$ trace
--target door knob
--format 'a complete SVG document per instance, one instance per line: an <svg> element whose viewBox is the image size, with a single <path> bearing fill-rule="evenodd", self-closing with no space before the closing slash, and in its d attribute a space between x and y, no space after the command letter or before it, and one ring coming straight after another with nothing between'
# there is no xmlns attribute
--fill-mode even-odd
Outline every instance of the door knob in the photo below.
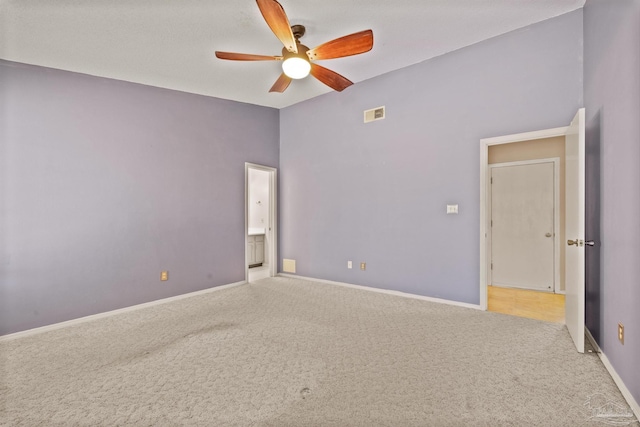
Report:
<svg viewBox="0 0 640 427"><path fill-rule="evenodd" d="M552 233L547 232L545 235L545 237L552 237Z"/></svg>
<svg viewBox="0 0 640 427"><path fill-rule="evenodd" d="M574 245L577 247L581 247L585 245L590 246L595 246L595 242L592 240L584 241L577 239L573 240L567 240L567 244L570 246Z"/></svg>

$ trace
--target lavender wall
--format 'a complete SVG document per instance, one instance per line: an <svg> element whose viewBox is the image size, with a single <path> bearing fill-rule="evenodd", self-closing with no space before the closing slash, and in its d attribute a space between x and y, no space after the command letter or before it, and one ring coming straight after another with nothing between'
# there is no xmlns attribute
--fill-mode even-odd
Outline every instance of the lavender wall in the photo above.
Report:
<svg viewBox="0 0 640 427"><path fill-rule="evenodd" d="M0 61L1 138L0 143L1 198L0 213L1 258L0 281L0 335L206 288L244 280L244 161L278 167L278 110L44 68ZM160 270L169 270L170 281L159 282Z"/></svg>
<svg viewBox="0 0 640 427"><path fill-rule="evenodd" d="M590 159L587 172L592 181L591 188L599 190L591 195L588 222L591 234L601 241L601 247L594 254L599 258L591 262L599 266L594 274L588 274L587 307L587 325L595 336L601 348L636 400L640 403L640 370L638 366L640 351L640 98L640 0L621 0L614 2L603 0L587 0L584 11L585 68L585 100L587 120L587 146ZM625 324L625 345L617 340L617 322Z"/></svg>
<svg viewBox="0 0 640 427"><path fill-rule="evenodd" d="M570 13L353 86L342 93L333 93L281 110L281 257L297 260L297 273L301 275L401 291L475 304L479 303L479 143L482 138L568 125L582 102L582 10ZM387 117L380 121L363 125L363 110L385 105ZM446 204L459 203L459 215L446 215ZM367 271L360 271L355 265L367 261ZM356 268L347 270L347 260L352 260Z"/></svg>

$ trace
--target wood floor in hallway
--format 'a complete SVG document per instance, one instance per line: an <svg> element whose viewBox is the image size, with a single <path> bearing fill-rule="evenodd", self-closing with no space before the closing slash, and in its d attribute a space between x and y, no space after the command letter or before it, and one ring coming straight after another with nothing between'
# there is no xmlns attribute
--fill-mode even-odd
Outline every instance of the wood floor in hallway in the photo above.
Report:
<svg viewBox="0 0 640 427"><path fill-rule="evenodd" d="M528 290L509 288L505 288L494 286L488 286L488 311L558 323L565 323L565 296L562 294L558 294Z"/></svg>

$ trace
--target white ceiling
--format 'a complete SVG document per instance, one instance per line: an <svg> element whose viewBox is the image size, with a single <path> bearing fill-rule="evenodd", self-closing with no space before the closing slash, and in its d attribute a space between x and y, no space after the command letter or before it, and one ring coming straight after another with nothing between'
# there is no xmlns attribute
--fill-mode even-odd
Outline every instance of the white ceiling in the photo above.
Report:
<svg viewBox="0 0 640 427"><path fill-rule="evenodd" d="M217 50L278 56L283 46L266 25L254 0L0 0L0 59L44 66L277 108L282 108L332 90L311 77L293 82L283 94L267 92L281 72L280 62L246 62L217 60L213 53ZM310 48L344 35L370 28L374 33L374 48L369 52L358 56L319 62L324 66L338 72L356 83L393 70L405 67L515 29L581 8L586 0L305 0L280 0L292 24L304 24L308 31L301 41Z"/></svg>

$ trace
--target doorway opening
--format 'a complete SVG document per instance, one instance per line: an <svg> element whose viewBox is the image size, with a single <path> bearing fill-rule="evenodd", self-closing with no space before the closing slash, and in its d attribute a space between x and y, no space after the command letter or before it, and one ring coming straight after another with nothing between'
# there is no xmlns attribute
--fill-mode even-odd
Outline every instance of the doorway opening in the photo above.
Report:
<svg viewBox="0 0 640 427"><path fill-rule="evenodd" d="M487 150L487 198L486 213L488 222L486 242L487 258L487 310L522 317L564 323L564 246L560 245L564 238L564 224L565 218L564 193L565 140L563 136L550 137L491 145Z"/></svg>
<svg viewBox="0 0 640 427"><path fill-rule="evenodd" d="M250 282L277 275L277 169L269 167L245 162L245 281Z"/></svg>
<svg viewBox="0 0 640 427"><path fill-rule="evenodd" d="M565 246L561 244L565 239L565 128L536 132L484 140L486 152L485 171L487 178L485 195L486 237L486 309L506 314L564 323L565 263ZM546 293L559 294L555 296Z"/></svg>
<svg viewBox="0 0 640 427"><path fill-rule="evenodd" d="M560 294L564 293L565 249L560 243L564 241L565 208L564 204L565 190L565 136L567 127L539 131L481 140L481 279L480 300L482 309L489 309L489 286L496 285L502 288L523 288ZM499 236L494 236L492 208L511 209L508 203L539 203L535 200L512 200L513 194L502 194L498 204L493 196L492 176L496 171L496 185L499 191L514 192L526 190L527 180L540 180L540 174L550 173L539 170L529 178L522 167L533 165L542 170L550 161L553 172L551 215L540 225L531 229L527 218L521 218L523 212L506 212L511 218L507 225L511 228L521 228L514 234L507 230L506 241L493 242L494 238L504 239L503 224L495 224ZM531 301L539 298L520 298L518 292L510 292L492 289L492 297L502 297L498 305L507 310L516 310L517 301ZM531 282L525 270L538 268L541 263L548 269ZM532 255L545 249L544 261L531 262ZM513 181L525 179L519 188ZM517 266L514 270L514 262L529 264ZM499 257L492 266L494 255ZM507 184L498 184L500 178ZM532 239L536 240L534 246L530 245ZM544 308L538 303L537 309Z"/></svg>
<svg viewBox="0 0 640 427"><path fill-rule="evenodd" d="M564 185L560 184L560 191L564 190L564 196L559 198L564 201L564 235L558 236L558 247L564 249L559 252L564 252L564 272L560 272L562 290L564 290L565 323L578 352L584 353L585 309L585 246L594 245L594 241L585 240L585 109L580 108L568 126L564 127L482 139L480 143L480 295L480 308L486 311L488 307L488 289L492 279L491 275L490 218L490 182L489 151L490 147L502 145L516 147L528 141L536 147L543 141L552 138L560 138L564 140L564 156L548 155L544 157L559 157L564 160L564 173L560 172L560 178L564 177ZM527 159L511 159L514 161Z"/></svg>

